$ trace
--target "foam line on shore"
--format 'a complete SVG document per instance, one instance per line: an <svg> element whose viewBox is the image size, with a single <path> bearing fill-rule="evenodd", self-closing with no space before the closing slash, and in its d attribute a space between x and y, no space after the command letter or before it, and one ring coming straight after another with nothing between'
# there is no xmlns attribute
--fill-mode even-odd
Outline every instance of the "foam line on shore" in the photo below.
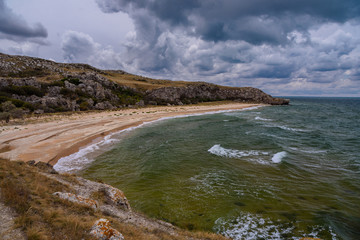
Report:
<svg viewBox="0 0 360 240"><path fill-rule="evenodd" d="M166 120L181 118L213 114L218 114L222 113L233 112L258 109L266 105L259 105L256 106L238 109L234 109L214 111L177 115L179 116L163 117L150 121L144 122L136 126L129 127L109 134L99 141L94 142L80 149L76 152L70 155L60 158L54 166L54 169L59 172L62 173L66 172L71 173L79 171L83 169L95 160L96 157L107 151L109 151L114 144L120 142L120 139L115 137L125 132L128 132L147 125Z"/></svg>

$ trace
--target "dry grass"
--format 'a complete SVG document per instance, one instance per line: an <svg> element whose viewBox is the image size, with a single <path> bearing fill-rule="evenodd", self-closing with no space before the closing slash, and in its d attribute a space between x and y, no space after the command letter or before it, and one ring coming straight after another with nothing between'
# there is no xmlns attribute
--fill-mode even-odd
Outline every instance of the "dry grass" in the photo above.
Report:
<svg viewBox="0 0 360 240"><path fill-rule="evenodd" d="M2 194L2 201L15 210L18 216L15 222L25 233L29 240L34 239L91 239L88 232L97 217L92 209L84 207L61 200L51 194L57 191L69 191L68 187L59 183L40 174L37 168L28 166L22 162L10 162L6 160L0 160L0 186Z"/></svg>
<svg viewBox="0 0 360 240"><path fill-rule="evenodd" d="M91 208L72 203L68 201L60 199L52 195L55 191L69 192L73 191L68 186L42 175L36 167L29 166L22 162L17 162L0 159L0 185L2 198L1 201L15 210L18 215L15 221L16 227L20 227L24 232L29 240L86 239L92 239L92 237L88 234L94 222L100 218L106 218L110 220L113 227L122 233L127 240L156 239L172 239L176 240L185 239L217 239L222 240L226 238L212 233L198 232L192 232L184 230L177 230L176 235L172 235L168 232L159 230L151 231L143 227L123 222L116 218L105 215L99 211L95 211ZM94 193L92 197L100 202L106 202L103 192ZM76 183L77 181L73 175L60 176L68 181Z"/></svg>
<svg viewBox="0 0 360 240"><path fill-rule="evenodd" d="M197 82L182 81L162 80L154 79L140 76L127 73L124 74L111 71L106 71L107 75L103 76L121 85L129 86L130 87L145 91L150 89L154 89L164 87L181 87L190 85L195 84L200 84Z"/></svg>

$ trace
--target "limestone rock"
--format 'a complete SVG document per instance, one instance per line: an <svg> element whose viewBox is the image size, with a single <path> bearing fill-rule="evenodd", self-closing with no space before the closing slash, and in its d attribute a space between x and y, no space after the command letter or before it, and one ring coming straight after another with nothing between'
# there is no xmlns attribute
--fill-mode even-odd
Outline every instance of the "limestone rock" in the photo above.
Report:
<svg viewBox="0 0 360 240"><path fill-rule="evenodd" d="M114 107L110 102L106 101L98 103L95 105L95 109L100 110L111 109L115 108Z"/></svg>
<svg viewBox="0 0 360 240"><path fill-rule="evenodd" d="M216 85L207 83L200 83L182 87L166 87L150 90L147 91L145 97L148 103L156 101L159 104L174 104L181 105L181 103L196 103L206 101L233 100L244 102L264 103L274 105L285 105L289 103L289 100L285 99L275 98L265 93L259 89L247 87L245 88L230 88L220 87Z"/></svg>
<svg viewBox="0 0 360 240"><path fill-rule="evenodd" d="M51 97L55 97L59 95L61 90L61 87L55 86L51 87L49 87L48 90L48 96Z"/></svg>
<svg viewBox="0 0 360 240"><path fill-rule="evenodd" d="M111 205L114 205L122 208L125 210L129 210L130 212L131 208L130 205L127 199L122 191L109 185L105 184L103 184L104 187L100 190L104 192L108 198L108 202L109 201Z"/></svg>
<svg viewBox="0 0 360 240"><path fill-rule="evenodd" d="M92 235L97 239L102 240L124 240L124 238L122 234L115 229L111 227L109 220L103 218L98 220L97 220L93 226L90 233Z"/></svg>
<svg viewBox="0 0 360 240"><path fill-rule="evenodd" d="M97 209L99 205L97 201L90 199L77 195L70 193L56 192L52 195L58 196L59 198L67 200L71 202L78 203L78 204L93 208L93 209Z"/></svg>

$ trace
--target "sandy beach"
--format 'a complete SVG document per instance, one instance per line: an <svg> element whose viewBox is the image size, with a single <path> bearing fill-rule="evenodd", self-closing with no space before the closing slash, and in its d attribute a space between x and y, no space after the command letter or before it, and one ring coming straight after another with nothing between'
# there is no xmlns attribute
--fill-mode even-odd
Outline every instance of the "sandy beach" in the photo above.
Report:
<svg viewBox="0 0 360 240"><path fill-rule="evenodd" d="M162 106L101 112L72 114L68 116L64 115L58 115L44 117L30 121L25 124L6 126L1 127L0 140L0 157L5 159L27 161L32 160L46 162L54 165L61 158L76 152L81 148L103 138L107 135L127 128L137 126L145 122L153 121L161 118L200 113L228 110L234 110L258 106L259 104L230 103L220 104L214 104L195 105L177 106Z"/></svg>

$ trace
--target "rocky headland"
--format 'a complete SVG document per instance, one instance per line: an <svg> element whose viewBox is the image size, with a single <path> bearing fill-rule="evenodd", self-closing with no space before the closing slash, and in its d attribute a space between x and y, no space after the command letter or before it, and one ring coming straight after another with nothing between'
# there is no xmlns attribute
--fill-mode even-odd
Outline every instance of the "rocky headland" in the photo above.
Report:
<svg viewBox="0 0 360 240"><path fill-rule="evenodd" d="M22 109L23 113L34 113L115 109L129 107L151 105L175 105L192 104L202 102L229 100L250 103L259 103L275 105L285 105L289 103L288 99L275 98L256 88L246 87L233 88L202 82L192 82L161 80L157 80L130 74L120 70L114 71L100 70L85 64L65 64L37 58L0 54L0 103L10 102L16 107Z"/></svg>

